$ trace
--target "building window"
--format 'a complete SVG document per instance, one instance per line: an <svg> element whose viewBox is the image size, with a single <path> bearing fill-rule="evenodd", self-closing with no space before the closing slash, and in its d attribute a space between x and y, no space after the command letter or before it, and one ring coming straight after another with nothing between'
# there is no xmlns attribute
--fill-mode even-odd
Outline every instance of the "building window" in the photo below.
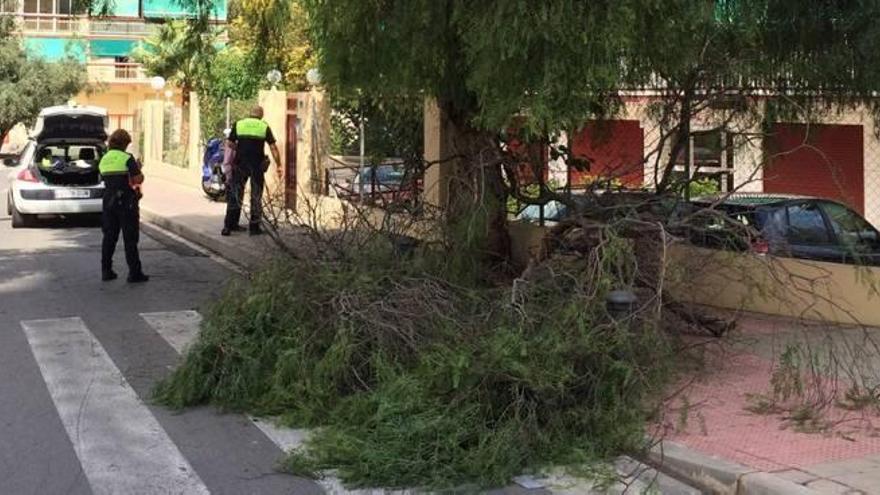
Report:
<svg viewBox="0 0 880 495"><path fill-rule="evenodd" d="M18 0L0 0L0 12L5 13L18 13L19 4Z"/></svg>
<svg viewBox="0 0 880 495"><path fill-rule="evenodd" d="M74 5L75 0L24 0L23 5L23 12L27 14L49 14L70 15L76 13Z"/></svg>
<svg viewBox="0 0 880 495"><path fill-rule="evenodd" d="M115 77L118 79L132 79L136 77L136 70L128 56L118 56L114 57Z"/></svg>
<svg viewBox="0 0 880 495"><path fill-rule="evenodd" d="M699 131L691 133L690 140L691 157L688 157L686 148L680 152L676 158L674 173L676 180L684 181L690 159L690 181L709 180L715 182L720 192L729 192L734 190L734 164L733 133L716 130L714 131Z"/></svg>

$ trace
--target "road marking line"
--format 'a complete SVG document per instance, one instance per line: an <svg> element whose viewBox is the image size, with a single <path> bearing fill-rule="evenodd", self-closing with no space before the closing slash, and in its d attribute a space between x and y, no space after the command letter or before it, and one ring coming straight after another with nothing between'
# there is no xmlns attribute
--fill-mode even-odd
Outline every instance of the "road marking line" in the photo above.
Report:
<svg viewBox="0 0 880 495"><path fill-rule="evenodd" d="M186 349L197 337L202 320L202 316L196 311L190 310L185 311L160 312L148 313L140 313L141 317L180 354L184 354Z"/></svg>
<svg viewBox="0 0 880 495"><path fill-rule="evenodd" d="M206 256L213 261L233 272L239 275L245 275L246 271L243 267L213 252L208 249L177 234L169 230L154 222L145 221L150 227L155 229L161 233L182 244Z"/></svg>
<svg viewBox="0 0 880 495"><path fill-rule="evenodd" d="M208 494L209 490L146 406L139 398L99 342L91 333L80 318L22 321L21 324L54 403L92 489L95 495L147 493L178 494Z"/></svg>
<svg viewBox="0 0 880 495"><path fill-rule="evenodd" d="M296 429L277 425L272 418L260 418L252 416L248 416L253 423L284 452L287 453L291 451L302 447L310 432L305 429Z"/></svg>
<svg viewBox="0 0 880 495"><path fill-rule="evenodd" d="M197 311L177 311L176 312L140 313L141 317L180 354L194 341L198 334L202 317ZM285 453L302 447L309 434L309 430L289 428L277 425L272 418L259 418L248 416L251 422ZM325 473L324 477L315 481L321 485L329 494L338 495L386 495L411 493L404 491L395 491L391 492L379 489L349 490L345 489L340 480L331 473Z"/></svg>
<svg viewBox="0 0 880 495"><path fill-rule="evenodd" d="M140 313L141 317L180 354L184 354L189 345L197 338L203 317L196 311L186 310L182 311L156 312L152 313ZM301 447L307 435L307 430L295 429L277 426L270 418L258 418L249 416L252 422L274 443L285 452Z"/></svg>

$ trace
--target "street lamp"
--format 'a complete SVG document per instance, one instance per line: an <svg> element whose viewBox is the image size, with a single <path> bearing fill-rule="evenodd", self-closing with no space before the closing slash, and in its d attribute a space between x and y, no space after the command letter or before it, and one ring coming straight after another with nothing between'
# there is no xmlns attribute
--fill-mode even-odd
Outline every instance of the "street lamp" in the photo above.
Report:
<svg viewBox="0 0 880 495"><path fill-rule="evenodd" d="M152 89L156 92L157 96L164 88L166 84L166 80L161 76L155 76L150 79L150 85Z"/></svg>
<svg viewBox="0 0 880 495"><path fill-rule="evenodd" d="M272 86L272 89L275 90L277 84L282 80L282 75L280 71L276 69L272 69L267 73L266 77L269 82Z"/></svg>
<svg viewBox="0 0 880 495"><path fill-rule="evenodd" d="M320 71L316 68L312 68L307 71L306 75L306 79L310 86L316 86L320 84L321 80L321 76Z"/></svg>

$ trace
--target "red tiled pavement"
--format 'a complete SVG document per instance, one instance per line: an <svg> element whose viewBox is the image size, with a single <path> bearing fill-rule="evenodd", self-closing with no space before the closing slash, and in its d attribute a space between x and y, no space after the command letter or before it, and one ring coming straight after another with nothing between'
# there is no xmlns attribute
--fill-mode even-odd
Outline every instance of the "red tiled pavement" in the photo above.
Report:
<svg viewBox="0 0 880 495"><path fill-rule="evenodd" d="M678 424L680 415L673 411L668 414L666 438L681 443L701 452L718 456L762 471L774 471L792 468L804 468L825 462L852 459L880 453L880 437L876 431L872 433L865 428L852 428L851 424L864 422L856 419L869 419L880 420L880 417L865 418L862 412L855 413L833 408L828 413L828 420L844 421L830 433L801 433L786 427L780 415L759 415L744 410L749 404L748 395L768 391L773 364L767 360L748 353L726 354L717 357L713 371L696 383L690 385L670 407L680 409L685 397L690 405L687 426L682 430ZM839 434L846 431L845 438Z"/></svg>

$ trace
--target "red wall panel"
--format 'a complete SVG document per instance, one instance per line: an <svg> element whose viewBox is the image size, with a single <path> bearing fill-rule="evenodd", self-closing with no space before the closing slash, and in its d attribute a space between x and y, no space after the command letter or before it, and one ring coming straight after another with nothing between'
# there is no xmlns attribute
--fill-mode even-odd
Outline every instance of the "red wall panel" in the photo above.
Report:
<svg viewBox="0 0 880 495"><path fill-rule="evenodd" d="M638 120L612 120L608 121L592 121L574 135L570 145L574 158L586 159L590 166L589 171L582 172L572 169L571 174L572 185L582 185L587 180L597 177L604 179L617 178L627 187L642 187L644 179L644 133Z"/></svg>
<svg viewBox="0 0 880 495"><path fill-rule="evenodd" d="M795 194L820 197L837 200L846 204L860 213L864 213L864 167L863 130L861 125L844 125L790 124L774 124L770 135L765 140L766 165L764 171L763 187L765 192Z"/></svg>
<svg viewBox="0 0 880 495"><path fill-rule="evenodd" d="M512 128L507 130L509 137L507 141L508 149L514 159L519 162L516 167L517 177L518 182L522 185L531 184L536 184L539 182L538 178L535 174L535 165L539 166L542 173L544 183L548 180L549 172L548 165L548 148L543 142L529 143L521 141L518 136L519 130Z"/></svg>

